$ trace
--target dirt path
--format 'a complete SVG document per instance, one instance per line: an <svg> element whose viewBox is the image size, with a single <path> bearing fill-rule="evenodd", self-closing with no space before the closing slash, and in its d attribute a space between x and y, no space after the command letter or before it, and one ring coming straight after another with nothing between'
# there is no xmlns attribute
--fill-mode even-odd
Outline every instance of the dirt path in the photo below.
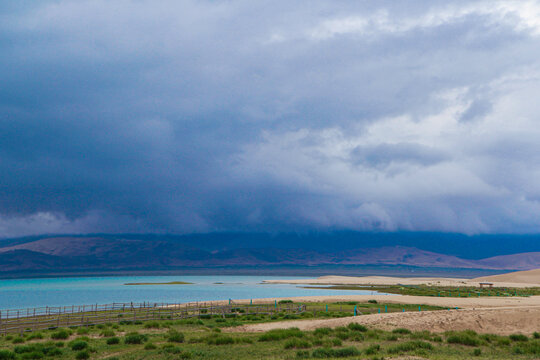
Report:
<svg viewBox="0 0 540 360"><path fill-rule="evenodd" d="M273 329L296 327L302 330L313 330L317 328L345 326L350 323L357 323L387 330L398 328L405 328L415 331L428 330L434 332L442 332L452 330L465 330L470 329L482 333L491 333L503 335L518 333L531 334L536 331L540 331L540 306L517 306L491 308L450 310L422 312L411 312L365 315L353 317L330 319L304 320L288 321L269 323L245 325L227 330L233 332L261 332Z"/></svg>

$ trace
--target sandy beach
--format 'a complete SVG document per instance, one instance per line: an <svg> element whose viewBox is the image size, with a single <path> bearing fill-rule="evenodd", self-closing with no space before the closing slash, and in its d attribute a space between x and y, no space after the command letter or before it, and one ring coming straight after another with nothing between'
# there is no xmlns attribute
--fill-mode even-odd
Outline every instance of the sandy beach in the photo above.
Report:
<svg viewBox="0 0 540 360"><path fill-rule="evenodd" d="M337 295L335 296L318 296L289 298L297 302L317 302L328 303L344 301L353 301L366 302L373 299L382 304L389 303L415 304L441 306L449 309L436 311L376 314L342 318L287 321L271 323L245 325L228 331L260 332L280 328L298 327L302 330L311 330L322 327L332 327L344 326L350 323L358 323L387 330L402 327L415 331L429 330L435 332L470 329L482 333L491 333L505 335L516 333L530 334L540 330L540 296L520 297L488 297L466 298L387 295ZM399 284L410 285L465 286L476 287L481 282L490 282L496 287L517 287L522 288L540 286L540 269L472 279L435 278L405 278L374 276L362 277L325 276L314 279L290 280L268 280L267 283L316 284L324 285L395 285ZM275 299L258 299L253 302L264 303Z"/></svg>
<svg viewBox="0 0 540 360"><path fill-rule="evenodd" d="M347 276L324 276L312 279L286 280L265 280L266 283L308 284L315 285L416 285L448 286L457 287L477 287L483 282L493 283L493 287L510 287L515 288L540 287L540 269L523 271L471 279L457 278L427 277L413 277L409 278L380 276L353 277Z"/></svg>

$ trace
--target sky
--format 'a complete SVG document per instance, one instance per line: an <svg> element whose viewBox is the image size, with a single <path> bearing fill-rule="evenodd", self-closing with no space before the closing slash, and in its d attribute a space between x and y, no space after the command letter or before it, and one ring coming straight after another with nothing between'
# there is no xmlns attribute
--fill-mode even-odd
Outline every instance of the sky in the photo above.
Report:
<svg viewBox="0 0 540 360"><path fill-rule="evenodd" d="M430 231L470 233L540 233L540 4L535 1L260 1L48 0L0 2L0 238L46 233L149 232L178 234L221 231Z"/></svg>

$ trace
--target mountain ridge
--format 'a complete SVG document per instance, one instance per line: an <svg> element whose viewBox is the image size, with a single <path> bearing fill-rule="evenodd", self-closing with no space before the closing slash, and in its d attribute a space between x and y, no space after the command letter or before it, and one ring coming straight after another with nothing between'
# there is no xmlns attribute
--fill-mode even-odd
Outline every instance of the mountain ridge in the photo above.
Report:
<svg viewBox="0 0 540 360"><path fill-rule="evenodd" d="M465 259L455 256L403 245L362 247L325 251L318 248L292 247L303 244L292 244L287 248L277 246L257 247L247 247L217 246L213 248L207 245L191 244L184 242L157 238L149 240L135 238L88 236L71 237L67 236L56 236L30 239L30 241L10 243L6 246L0 242L0 266L4 271L43 270L80 270L91 269L116 270L154 268L246 266L267 266L282 265L305 266L330 265L397 265L423 267L438 267L468 269L511 270L528 270L540 267L540 252L529 252L494 256L480 259Z"/></svg>

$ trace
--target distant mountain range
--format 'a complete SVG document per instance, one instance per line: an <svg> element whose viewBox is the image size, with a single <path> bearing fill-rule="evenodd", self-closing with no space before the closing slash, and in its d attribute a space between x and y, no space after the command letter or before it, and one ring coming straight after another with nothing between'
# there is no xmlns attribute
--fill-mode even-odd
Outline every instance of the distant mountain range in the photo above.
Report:
<svg viewBox="0 0 540 360"><path fill-rule="evenodd" d="M396 265L422 267L504 270L526 270L540 267L540 251L537 240L529 247L536 251L481 257L481 253L472 258L420 248L422 242L408 241L412 246L405 246L396 241L388 241L384 234L372 234L371 240L362 235L356 243L349 238L340 243L341 236L337 233L333 241L331 235L313 237L309 235L280 235L242 234L227 234L176 236L131 235L55 236L48 236L0 240L0 267L3 272L54 271L77 271L94 270L109 271L155 269L173 269L190 267L207 268L217 267L303 266L336 265ZM438 238L440 242L446 242L446 247L455 251L455 247L461 246L462 235L456 235L456 239ZM500 249L503 245L492 243L492 247ZM493 249L489 248L483 253L493 253Z"/></svg>

